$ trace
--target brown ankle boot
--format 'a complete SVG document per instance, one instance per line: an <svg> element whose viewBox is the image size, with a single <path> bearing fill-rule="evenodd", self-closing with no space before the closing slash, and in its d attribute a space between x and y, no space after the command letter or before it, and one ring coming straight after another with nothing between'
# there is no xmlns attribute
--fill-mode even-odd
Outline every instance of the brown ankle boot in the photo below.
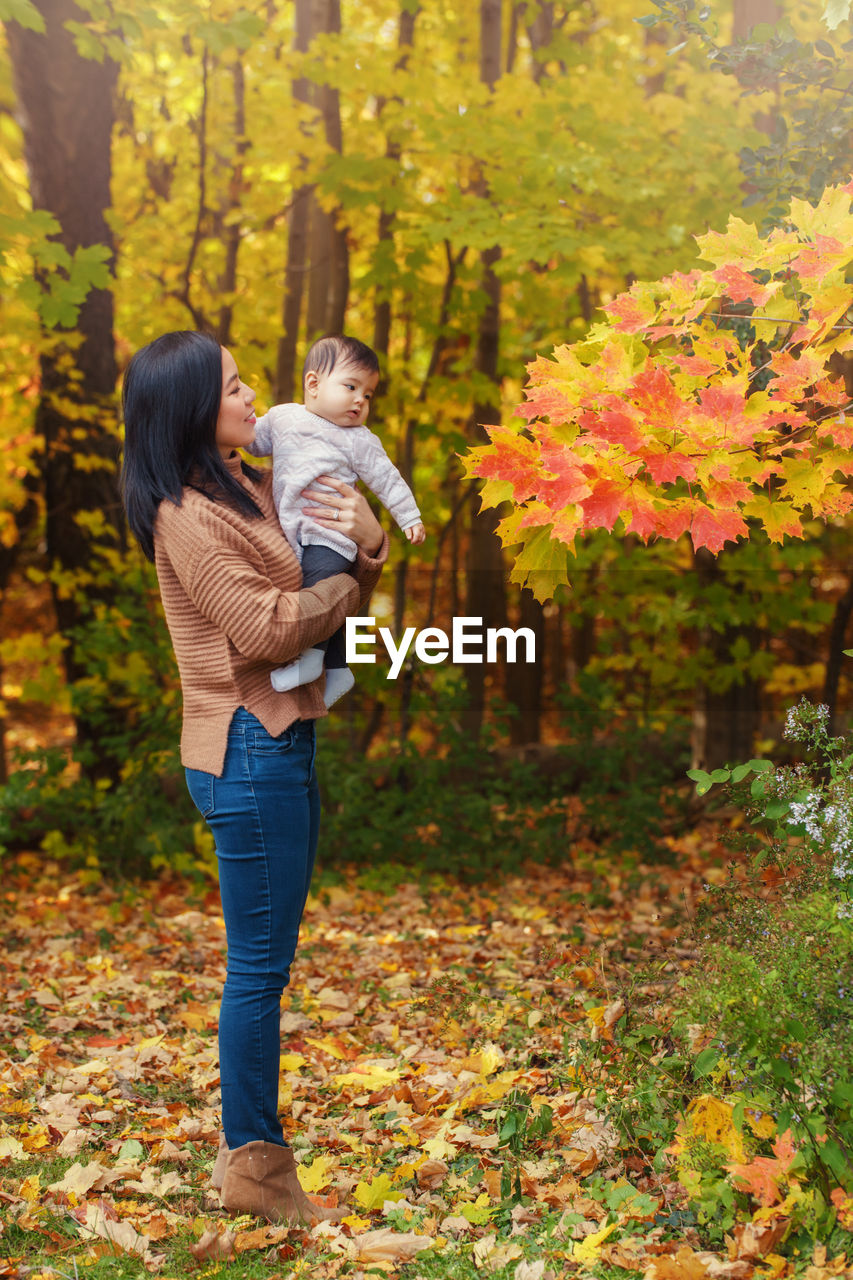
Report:
<svg viewBox="0 0 853 1280"><path fill-rule="evenodd" d="M308 1198L299 1183L292 1149L256 1140L228 1152L221 1192L222 1205L232 1214L245 1213L263 1217L272 1222L280 1222L292 1225L309 1225L321 1221L340 1221L349 1212L344 1208L329 1209L317 1205Z"/></svg>
<svg viewBox="0 0 853 1280"><path fill-rule="evenodd" d="M211 1175L211 1185L217 1190L221 1189L223 1182L226 1164L229 1151L225 1138L224 1132L220 1132L218 1151L213 1169Z"/></svg>

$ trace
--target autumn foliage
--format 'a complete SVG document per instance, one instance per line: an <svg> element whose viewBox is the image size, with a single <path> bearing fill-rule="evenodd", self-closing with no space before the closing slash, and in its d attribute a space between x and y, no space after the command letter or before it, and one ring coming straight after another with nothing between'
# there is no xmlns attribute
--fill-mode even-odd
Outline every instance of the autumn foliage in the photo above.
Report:
<svg viewBox="0 0 853 1280"><path fill-rule="evenodd" d="M484 507L511 500L515 509L499 526L505 546L521 545L514 574L544 599L566 575L566 562L578 538L597 527L632 534L645 541L690 536L694 547L716 552L759 529L772 541L803 537L810 519L832 520L848 513L853 503L844 481L853 474L853 428L844 416L851 403L834 361L853 349L853 326L844 322L853 301L853 285L844 276L853 258L852 184L827 188L817 207L795 199L787 223L764 235L738 217L731 217L725 233L709 232L696 240L707 267L632 286L605 306L606 317L581 342L557 347L552 358L539 357L528 366L530 380L521 410L529 429L490 428L491 444L470 451L468 472L483 479Z"/></svg>

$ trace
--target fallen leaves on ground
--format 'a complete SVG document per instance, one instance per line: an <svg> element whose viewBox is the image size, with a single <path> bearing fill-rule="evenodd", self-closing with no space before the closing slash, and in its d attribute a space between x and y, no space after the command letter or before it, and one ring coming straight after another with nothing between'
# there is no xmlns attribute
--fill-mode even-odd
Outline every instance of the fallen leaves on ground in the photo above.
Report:
<svg viewBox="0 0 853 1280"><path fill-rule="evenodd" d="M517 1280L548 1280L605 1263L658 1280L746 1279L777 1245L780 1219L769 1217L718 1257L698 1249L695 1231L665 1226L679 1192L674 1182L620 1150L616 1132L565 1067L564 1038L576 1029L607 1048L625 1007L600 979L657 953L676 966L690 962L678 945L680 901L693 895L704 874L696 848L687 845L676 868L608 870L606 879L569 864L469 886L436 880L376 890L352 874L310 898L293 978L282 1007L281 1108L306 1192L328 1203L345 1203L352 1211L343 1222L298 1231L225 1216L208 1181L220 1130L216 1024L224 967L225 934L215 891L188 902L188 887L164 881L123 893L24 857L5 879L2 971L6 1000L0 1022L0 1193L10 1250L3 1276L58 1254L57 1271L68 1270L66 1254L93 1263L108 1250L137 1257L145 1270L172 1278L178 1248L206 1273L248 1251L262 1251L275 1276L288 1260L309 1252L312 1277L355 1276L371 1265L389 1276L429 1251L464 1257L486 1276L508 1267ZM533 1123L545 1107L550 1119L535 1145L508 1146L508 1120ZM625 1191L615 1212L583 1187L583 1179L595 1174ZM692 1122L725 1127L728 1116L706 1104ZM515 1206L506 1194L508 1177L524 1198ZM789 1275L783 1259L768 1275ZM811 1280L831 1275L832 1259Z"/></svg>

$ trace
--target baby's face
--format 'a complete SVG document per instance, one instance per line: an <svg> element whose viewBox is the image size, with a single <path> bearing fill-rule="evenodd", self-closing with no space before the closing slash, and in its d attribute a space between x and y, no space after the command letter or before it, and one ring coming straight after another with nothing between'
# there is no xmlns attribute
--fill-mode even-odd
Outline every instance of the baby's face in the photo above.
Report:
<svg viewBox="0 0 853 1280"><path fill-rule="evenodd" d="M371 400L379 380L379 374L351 364L336 365L330 373L320 374L309 372L305 380L305 405L312 412L341 427L363 426L367 418Z"/></svg>

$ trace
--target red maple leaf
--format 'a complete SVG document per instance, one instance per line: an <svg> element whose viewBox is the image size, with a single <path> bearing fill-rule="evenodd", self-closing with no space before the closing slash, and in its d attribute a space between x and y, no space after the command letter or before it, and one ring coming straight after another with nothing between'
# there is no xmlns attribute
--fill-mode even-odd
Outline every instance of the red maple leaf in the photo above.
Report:
<svg viewBox="0 0 853 1280"><path fill-rule="evenodd" d="M708 377L718 372L720 365L702 356L680 354L671 357L673 363L686 373L700 377Z"/></svg>
<svg viewBox="0 0 853 1280"><path fill-rule="evenodd" d="M757 433L765 425L763 420L747 417L745 413L746 403L744 395L738 390L715 386L699 390L698 399L700 411L704 416L713 420L717 427L717 434L725 437L728 442L743 445L753 445Z"/></svg>
<svg viewBox="0 0 853 1280"><path fill-rule="evenodd" d="M657 514L656 531L659 536L669 540L675 541L690 529L693 517L693 504L688 500L682 500L676 503L667 503L658 509Z"/></svg>
<svg viewBox="0 0 853 1280"><path fill-rule="evenodd" d="M638 485L634 485L629 492L627 510L629 514L626 524L626 533L633 533L638 535L644 542L648 542L649 538L658 532L658 515L651 496L646 489Z"/></svg>
<svg viewBox="0 0 853 1280"><path fill-rule="evenodd" d="M842 516L848 514L853 507L853 496L847 490L839 489L835 494L824 494L821 509L821 514L832 516Z"/></svg>
<svg viewBox="0 0 853 1280"><path fill-rule="evenodd" d="M539 447L526 437L504 427L497 426L490 429L491 448L485 447L478 456L477 473L481 478L507 481L512 484L517 501L522 501L535 493L540 481Z"/></svg>
<svg viewBox="0 0 853 1280"><path fill-rule="evenodd" d="M742 1189L752 1194L761 1205L768 1207L782 1200L782 1195L779 1184L786 1177L796 1155L791 1136L791 1130L787 1130L784 1134L777 1136L772 1145L775 1158L758 1156L748 1164L733 1163L726 1166L731 1170Z"/></svg>
<svg viewBox="0 0 853 1280"><path fill-rule="evenodd" d="M661 452L639 451L646 469L656 485L675 482L679 478L683 478L690 482L694 481L697 473L695 464L689 456L676 449L671 449Z"/></svg>
<svg viewBox="0 0 853 1280"><path fill-rule="evenodd" d="M540 449L542 466L545 474L540 473L536 495L539 500L547 504L552 512L557 512L568 505L578 503L591 493L591 487L576 453L558 442L549 440L543 442Z"/></svg>
<svg viewBox="0 0 853 1280"><path fill-rule="evenodd" d="M748 501L752 495L752 491L746 483L726 477L715 478L711 476L704 487L705 494L708 500L713 506L723 508L733 508L739 503Z"/></svg>
<svg viewBox="0 0 853 1280"><path fill-rule="evenodd" d="M517 412L529 421L538 418L548 418L558 422L570 420L572 412L572 406L568 397L561 390L558 383L550 382L526 388L526 401L517 407Z"/></svg>
<svg viewBox="0 0 853 1280"><path fill-rule="evenodd" d="M647 303L643 305L629 293L623 293L607 304L606 310L608 315L616 317L618 322L613 326L616 331L627 333L635 333L650 326L654 318L654 307Z"/></svg>
<svg viewBox="0 0 853 1280"><path fill-rule="evenodd" d="M606 410L599 413L587 412L579 421L579 425L590 434L598 437L612 444L619 444L630 453L636 453L641 449L645 441L645 436L639 431L635 422L626 413L612 410Z"/></svg>
<svg viewBox="0 0 853 1280"><path fill-rule="evenodd" d="M690 527L691 538L695 549L704 546L715 554L721 550L727 541L736 541L740 537L748 537L748 527L738 511L730 510L715 510L701 503L694 511Z"/></svg>
<svg viewBox="0 0 853 1280"><path fill-rule="evenodd" d="M601 479L594 485L591 495L582 502L585 527L602 527L609 530L613 528L622 511L628 509L627 490L628 486L624 482L611 479Z"/></svg>
<svg viewBox="0 0 853 1280"><path fill-rule="evenodd" d="M689 412L689 408L674 386L668 373L665 369L648 364L634 379L626 393L642 411L647 420L656 426L677 429Z"/></svg>
<svg viewBox="0 0 853 1280"><path fill-rule="evenodd" d="M833 237L817 234L814 242L803 246L797 256L791 261L790 268L799 275L801 280L821 281L832 271L849 260L850 253L840 241Z"/></svg>
<svg viewBox="0 0 853 1280"><path fill-rule="evenodd" d="M727 263L712 272L713 278L725 287L726 293L733 303L738 303L750 300L757 306L763 306L771 295L769 290L759 283L740 267L733 263Z"/></svg>
<svg viewBox="0 0 853 1280"><path fill-rule="evenodd" d="M797 400L802 397L804 391L821 377L825 367L825 356L805 347L797 356L785 351L774 354L771 367L774 377L768 387L769 394L775 399Z"/></svg>

